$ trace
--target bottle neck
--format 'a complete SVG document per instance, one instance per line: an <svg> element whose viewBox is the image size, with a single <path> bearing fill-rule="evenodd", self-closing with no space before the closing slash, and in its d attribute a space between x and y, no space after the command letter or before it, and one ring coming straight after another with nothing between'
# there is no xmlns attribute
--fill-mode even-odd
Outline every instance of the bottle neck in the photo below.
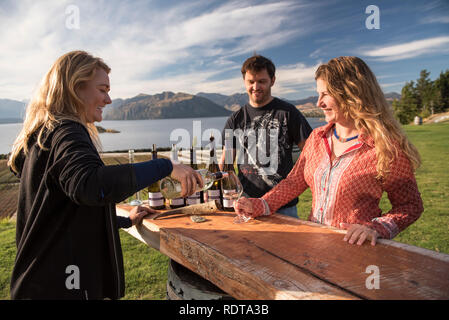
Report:
<svg viewBox="0 0 449 320"><path fill-rule="evenodd" d="M171 152L170 157L173 163L174 162L178 162L178 157L177 150L176 148L172 148Z"/></svg>
<svg viewBox="0 0 449 320"><path fill-rule="evenodd" d="M219 172L211 173L210 172L210 177L214 180L218 180L229 177L229 172L221 171L217 171Z"/></svg>
<svg viewBox="0 0 449 320"><path fill-rule="evenodd" d="M195 165L197 164L196 161L196 153L195 149L192 148L190 152L190 163L191 165Z"/></svg>

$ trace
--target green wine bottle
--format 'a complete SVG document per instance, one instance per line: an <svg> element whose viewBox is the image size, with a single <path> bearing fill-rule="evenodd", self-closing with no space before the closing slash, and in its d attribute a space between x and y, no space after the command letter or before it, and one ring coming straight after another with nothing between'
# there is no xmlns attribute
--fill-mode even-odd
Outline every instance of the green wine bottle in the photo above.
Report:
<svg viewBox="0 0 449 320"><path fill-rule="evenodd" d="M231 179L226 178L221 181L222 185L222 205L224 211L234 211L234 201L231 195L236 192L235 187ZM225 133L225 144L224 148L225 156L225 161L223 171L228 172L235 172L233 162L234 164L233 157L233 139L231 134L227 130Z"/></svg>
<svg viewBox="0 0 449 320"><path fill-rule="evenodd" d="M203 183L203 187L196 185L195 191L198 193L208 189L218 180L226 178L229 176L228 172L224 172L220 171L214 173L210 173L207 169L199 169L201 170L196 170L202 178ZM179 197L181 193L182 188L181 187L181 183L177 180L170 177L166 177L161 180L161 192L164 197L168 199L173 199Z"/></svg>
<svg viewBox="0 0 449 320"><path fill-rule="evenodd" d="M199 190L198 192L196 192L186 198L186 205L198 204L201 203L201 195ZM192 169L197 170L198 170L198 168L196 158L196 152L192 143L192 147L190 149L190 165Z"/></svg>
<svg viewBox="0 0 449 320"><path fill-rule="evenodd" d="M161 192L160 187L160 181L156 181L148 187L149 204L150 208L158 210L162 210L166 208L165 207L164 199ZM152 156L152 160L157 159L157 151L156 146L157 145L153 144Z"/></svg>
<svg viewBox="0 0 449 320"><path fill-rule="evenodd" d="M181 197L178 197L171 199L167 197L164 198L168 199L169 207L173 209L175 208L179 208L185 206L185 199ZM177 149L175 144L173 144L172 147L170 155L170 158L173 163L179 163Z"/></svg>
<svg viewBox="0 0 449 320"><path fill-rule="evenodd" d="M215 153L215 139L212 133L211 132L210 140L210 144L209 161L208 166L207 168L210 173L215 173L220 171L218 165L217 159ZM209 201L219 200L221 203L221 180L216 180L210 188L204 193L206 202Z"/></svg>

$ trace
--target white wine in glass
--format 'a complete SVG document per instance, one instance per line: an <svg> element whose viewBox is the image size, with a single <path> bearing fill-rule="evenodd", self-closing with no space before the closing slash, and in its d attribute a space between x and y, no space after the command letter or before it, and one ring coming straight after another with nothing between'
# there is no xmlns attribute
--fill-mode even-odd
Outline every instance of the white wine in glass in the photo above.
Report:
<svg viewBox="0 0 449 320"><path fill-rule="evenodd" d="M229 175L228 177L223 179L221 185L222 190L223 204L232 204L234 207L236 202L240 198L243 192L243 187L239 179L234 171L228 171ZM246 216L237 215L234 219L234 223L246 222L251 218Z"/></svg>

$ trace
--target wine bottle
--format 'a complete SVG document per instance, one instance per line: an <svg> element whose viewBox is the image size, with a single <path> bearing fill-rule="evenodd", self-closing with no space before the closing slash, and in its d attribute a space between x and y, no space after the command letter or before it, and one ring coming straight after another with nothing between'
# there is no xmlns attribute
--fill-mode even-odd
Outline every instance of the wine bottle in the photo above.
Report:
<svg viewBox="0 0 449 320"><path fill-rule="evenodd" d="M140 191L141 190L137 191L135 195L135 199L132 199L129 203L130 205L137 206L142 204L142 202L140 196ZM132 164L134 163L134 151L135 150L131 149L128 151L129 159L129 163Z"/></svg>
<svg viewBox="0 0 449 320"><path fill-rule="evenodd" d="M236 192L236 188L231 179L224 179L221 181L222 185L222 203L224 211L234 211L234 201L231 195ZM233 159L233 139L231 134L227 130L225 133L225 145L224 149L225 155L225 161L223 171L228 172L234 172Z"/></svg>
<svg viewBox="0 0 449 320"><path fill-rule="evenodd" d="M210 144L209 161L207 169L211 173L219 172L220 171L218 165L215 153L215 139L212 133L211 132L210 139ZM219 200L221 203L221 180L216 180L208 190L204 193L206 202L208 201Z"/></svg>
<svg viewBox="0 0 449 320"><path fill-rule="evenodd" d="M160 210L165 209L164 199L161 193L160 186L160 181L156 181L148 187L149 202L149 206L153 209ZM152 160L157 159L157 151L156 146L157 145L153 144L152 156Z"/></svg>
<svg viewBox="0 0 449 320"><path fill-rule="evenodd" d="M162 179L160 184L162 196L168 199L174 199L181 196L181 182L168 176ZM229 174L226 172L219 171L214 173L209 172L207 169L199 169L201 170L196 170L202 178L203 182L203 187L199 187L199 185L197 185L195 190L198 195L200 191L204 191L208 189L213 185L215 181L226 178Z"/></svg>
<svg viewBox="0 0 449 320"><path fill-rule="evenodd" d="M169 207L175 209L173 208L177 208L185 206L185 199L181 197L170 199L166 197L165 198L169 200L168 201ZM171 161L176 164L179 163L177 149L175 144L173 144L172 147L171 151L170 156Z"/></svg>
<svg viewBox="0 0 449 320"><path fill-rule="evenodd" d="M201 196L200 191L198 191L194 193L186 198L186 205L198 204L201 203ZM190 149L190 165L192 169L196 170L198 169L197 165L196 156L196 152L193 146L194 143L192 143L192 147Z"/></svg>

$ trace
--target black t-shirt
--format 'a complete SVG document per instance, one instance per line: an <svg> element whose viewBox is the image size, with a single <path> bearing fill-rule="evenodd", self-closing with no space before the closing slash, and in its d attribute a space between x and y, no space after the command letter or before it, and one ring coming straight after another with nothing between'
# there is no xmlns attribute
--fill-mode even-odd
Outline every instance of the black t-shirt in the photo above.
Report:
<svg viewBox="0 0 449 320"><path fill-rule="evenodd" d="M222 136L224 142L226 130L233 130L233 146L236 150L237 154L238 175L244 189L245 196L252 197L261 197L286 177L293 167L292 152L293 145L307 139L312 130L308 122L296 107L275 97L271 102L262 107L255 108L247 104L230 116L225 125ZM282 208L297 205L297 197Z"/></svg>

